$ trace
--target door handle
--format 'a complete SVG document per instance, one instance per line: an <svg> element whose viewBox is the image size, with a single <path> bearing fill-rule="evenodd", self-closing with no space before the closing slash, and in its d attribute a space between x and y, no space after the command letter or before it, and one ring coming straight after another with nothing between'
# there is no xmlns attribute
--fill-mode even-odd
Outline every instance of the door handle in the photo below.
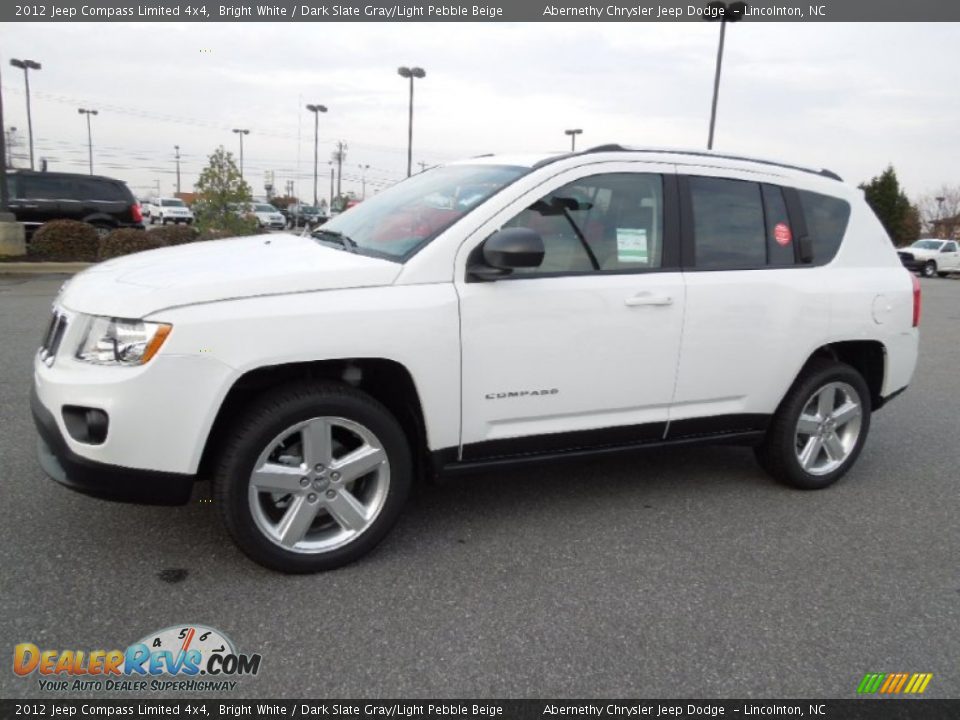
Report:
<svg viewBox="0 0 960 720"><path fill-rule="evenodd" d="M625 300L625 305L632 307L641 306L670 306L673 302L672 297L663 295L657 295L647 292L642 292L630 297Z"/></svg>

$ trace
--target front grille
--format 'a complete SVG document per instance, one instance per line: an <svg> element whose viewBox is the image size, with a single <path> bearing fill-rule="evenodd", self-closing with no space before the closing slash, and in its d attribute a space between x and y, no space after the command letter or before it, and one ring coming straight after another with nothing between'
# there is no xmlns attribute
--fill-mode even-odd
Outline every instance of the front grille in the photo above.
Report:
<svg viewBox="0 0 960 720"><path fill-rule="evenodd" d="M901 260L906 260L910 261L914 260L914 256L910 253L906 252L898 252L899 257L900 256Z"/></svg>
<svg viewBox="0 0 960 720"><path fill-rule="evenodd" d="M41 360L49 366L53 363L67 327L67 317L62 313L54 310L52 318L42 341L39 352Z"/></svg>

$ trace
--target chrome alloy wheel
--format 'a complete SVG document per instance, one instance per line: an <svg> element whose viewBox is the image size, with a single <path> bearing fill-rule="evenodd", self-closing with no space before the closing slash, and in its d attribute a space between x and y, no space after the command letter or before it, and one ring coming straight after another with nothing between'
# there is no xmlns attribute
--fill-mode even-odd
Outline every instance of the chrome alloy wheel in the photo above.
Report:
<svg viewBox="0 0 960 720"><path fill-rule="evenodd" d="M844 382L830 382L817 390L806 404L799 417L795 433L795 451L798 462L805 471L813 475L826 475L841 466L855 448L860 435L863 411L861 398L852 386Z"/></svg>
<svg viewBox="0 0 960 720"><path fill-rule="evenodd" d="M290 551L311 554L325 553L348 544L368 529L380 513L388 494L390 478L390 466L387 454L378 438L365 425L340 417L317 417L293 425L275 437L258 457L250 477L248 499L250 511L257 527L270 541Z"/></svg>

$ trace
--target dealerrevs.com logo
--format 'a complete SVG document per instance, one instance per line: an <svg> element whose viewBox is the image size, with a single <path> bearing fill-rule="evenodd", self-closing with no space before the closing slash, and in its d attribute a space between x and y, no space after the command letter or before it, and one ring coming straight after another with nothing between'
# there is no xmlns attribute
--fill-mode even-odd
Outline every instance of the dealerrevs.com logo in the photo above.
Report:
<svg viewBox="0 0 960 720"><path fill-rule="evenodd" d="M239 654L230 640L218 630L206 626L185 624L166 628L148 635L124 649L100 650L42 649L34 643L20 643L14 647L13 669L15 674L25 678L36 676L41 691L108 691L133 692L156 691L230 691L236 688L239 676L255 676L260 670L261 654Z"/></svg>

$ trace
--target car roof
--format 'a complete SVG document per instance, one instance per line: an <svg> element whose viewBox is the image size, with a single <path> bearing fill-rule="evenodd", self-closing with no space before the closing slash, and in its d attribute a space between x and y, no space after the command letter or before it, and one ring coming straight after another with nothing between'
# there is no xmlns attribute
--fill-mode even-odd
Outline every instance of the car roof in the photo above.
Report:
<svg viewBox="0 0 960 720"><path fill-rule="evenodd" d="M594 147L578 152L557 152L523 155L483 155L453 163L460 164L514 165L533 169L564 160L588 157L602 158L612 156L621 157L625 154L633 156L641 156L650 161L656 162L677 163L682 157L686 162L709 161L709 165L741 169L750 168L768 170L773 166L781 174L814 175L842 182L839 175L827 169L811 167L783 161L725 153L717 151L675 147L640 147L609 144Z"/></svg>

